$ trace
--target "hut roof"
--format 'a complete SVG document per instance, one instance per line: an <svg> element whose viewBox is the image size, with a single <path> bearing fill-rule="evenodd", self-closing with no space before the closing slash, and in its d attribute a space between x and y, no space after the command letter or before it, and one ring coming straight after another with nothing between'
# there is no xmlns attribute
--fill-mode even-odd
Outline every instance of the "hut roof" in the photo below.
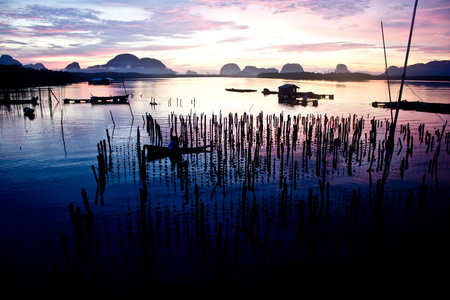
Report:
<svg viewBox="0 0 450 300"><path fill-rule="evenodd" d="M299 88L299 87L293 84L285 84L281 86L278 87L282 89L287 88L296 87L294 88Z"/></svg>

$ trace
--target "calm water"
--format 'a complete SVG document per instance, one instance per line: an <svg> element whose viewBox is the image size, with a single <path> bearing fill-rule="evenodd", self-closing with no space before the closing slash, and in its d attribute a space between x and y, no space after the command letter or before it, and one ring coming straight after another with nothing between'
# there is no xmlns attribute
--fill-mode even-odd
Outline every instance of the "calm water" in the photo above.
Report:
<svg viewBox="0 0 450 300"><path fill-rule="evenodd" d="M120 105L63 104L63 98L89 98L91 94L101 96L115 95L123 93L122 83L108 86L92 86L84 83L52 88L59 100L53 99L51 103L45 100L35 107L36 117L32 120L23 116L22 106L0 107L0 200L1 252L0 272L13 280L18 279L32 286L45 283L53 264L63 270L64 260L59 235L75 236L67 207L71 203L82 206L81 189L86 189L96 215L112 218L136 207L140 182L134 150L138 127L141 134L141 143L150 143L145 131L144 117L148 112L161 126L164 140L167 144L169 133L167 129L171 112L178 116L191 115L216 115L241 114L258 115L261 111L264 115L321 116L333 116L345 118L352 115L364 118L366 130L370 130L370 119L382 120L391 119L391 111L372 107L372 101L389 101L386 82L380 81L339 83L322 81L289 81L269 79L215 78L178 78L129 81L125 83L127 92L131 95L130 106ZM97 143L107 138L107 129L114 147L115 172L108 178L104 205L92 203L98 189L91 167L97 164ZM279 104L276 95L264 95L260 92L265 88L275 91L284 83L296 83L303 92L310 91L320 94L334 94L334 100L320 100L318 107ZM435 83L411 82L404 88L402 100L450 103L450 83ZM409 125L415 133L419 125L423 123L430 132L441 129L448 116L427 113L400 111L398 124ZM400 182L396 171L390 185L407 189L419 185L423 169L428 169L428 161L421 161L417 158L411 161L411 169ZM343 188L367 184L367 175L361 170L356 176L330 175L330 185ZM449 188L449 159L444 159L439 170L440 188ZM161 169L171 167L165 160L162 164L150 165L149 172L155 182ZM393 82L391 86L392 100L397 101L399 82ZM256 89L254 93L226 92L225 88ZM164 184L159 184L161 191L172 191ZM310 179L304 181L317 185L317 178ZM416 174L413 167L420 168L420 173ZM149 105L152 100L159 105ZM277 184L267 186L276 189Z"/></svg>

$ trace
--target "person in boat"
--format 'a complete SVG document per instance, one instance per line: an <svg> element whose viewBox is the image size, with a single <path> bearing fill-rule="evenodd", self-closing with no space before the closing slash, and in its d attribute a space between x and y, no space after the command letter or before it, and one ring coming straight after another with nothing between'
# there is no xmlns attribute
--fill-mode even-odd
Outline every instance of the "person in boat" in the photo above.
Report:
<svg viewBox="0 0 450 300"><path fill-rule="evenodd" d="M179 147L179 140L177 136L171 135L170 141L168 145L168 149L171 150L180 148Z"/></svg>

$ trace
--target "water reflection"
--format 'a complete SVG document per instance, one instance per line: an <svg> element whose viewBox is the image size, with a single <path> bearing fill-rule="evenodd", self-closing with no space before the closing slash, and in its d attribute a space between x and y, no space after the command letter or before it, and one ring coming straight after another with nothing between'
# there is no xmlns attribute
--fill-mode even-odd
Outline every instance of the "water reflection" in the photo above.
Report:
<svg viewBox="0 0 450 300"><path fill-rule="evenodd" d="M320 102L317 107L280 106L275 95L228 93L226 87L276 90L283 80L198 79L188 78L126 82L133 114L127 106L49 103L37 106L34 121L24 118L21 108L1 109L0 153L3 207L0 218L6 231L3 240L10 247L1 250L9 263L6 268L14 279L23 277L26 270L34 274L51 273L52 262L64 281L58 286L69 289L73 283L79 292L131 294L141 289L152 294L158 287L166 291L174 287L220 287L224 289L247 285L262 292L261 286L293 287L333 271L342 277L342 268L356 267L357 274L370 275L373 264L362 274L358 266L368 256L385 268L392 267L390 258L402 255L406 266L422 250L426 259L442 259L440 255L431 256L439 239L431 236L442 234L448 211L448 134L443 138L436 170L430 164L437 150L437 130L442 130L442 121L434 115L401 111L394 160L383 204L385 208L380 223L374 214L381 159L390 118L390 111L371 108L371 102L386 97L384 82L338 84L330 82L296 82L302 90L335 95L335 100ZM148 133L148 113L160 125L160 144L167 145L175 120L178 134L184 134L189 146L213 143L214 152L185 156L175 167L168 158L145 163L140 155L143 145L155 143L154 135ZM78 83L65 88L65 97L87 97L91 94L122 93L123 86L94 87ZM103 190L99 190L92 166L99 177L99 141L106 154ZM436 89L418 85L417 93L425 98L435 95ZM28 245L17 242L17 236L27 238L27 230L33 235ZM73 203L76 219L73 224L67 207ZM48 277L36 276L36 283L49 283ZM438 101L449 100L445 89ZM71 270L64 259L68 253ZM37 248L30 256L28 248ZM81 192L86 191L87 205ZM61 242L67 245L63 253Z"/></svg>

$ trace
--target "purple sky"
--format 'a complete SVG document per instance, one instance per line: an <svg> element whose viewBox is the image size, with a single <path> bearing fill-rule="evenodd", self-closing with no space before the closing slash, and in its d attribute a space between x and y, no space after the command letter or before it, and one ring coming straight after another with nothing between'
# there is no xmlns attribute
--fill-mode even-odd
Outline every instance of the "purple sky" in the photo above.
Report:
<svg viewBox="0 0 450 300"><path fill-rule="evenodd" d="M300 63L306 72L331 72L340 63L346 64L349 70L378 74L384 72L384 56L381 29L383 21L388 60L388 65L403 66L415 0L305 0L301 1L265 0L224 1L212 0L132 0L120 2L114 0L104 1L100 0L56 1L10 0L0 2L2 8L0 12L0 54L7 54L25 64L41 62L49 69L62 69L72 62L78 62L82 68L106 62L121 53L131 53L140 58L146 57L159 59L169 68L182 74L189 70L204 74L217 74L225 63L236 62L242 69L246 66L281 69L285 63ZM450 0L419 0L409 60L410 64L450 59Z"/></svg>

